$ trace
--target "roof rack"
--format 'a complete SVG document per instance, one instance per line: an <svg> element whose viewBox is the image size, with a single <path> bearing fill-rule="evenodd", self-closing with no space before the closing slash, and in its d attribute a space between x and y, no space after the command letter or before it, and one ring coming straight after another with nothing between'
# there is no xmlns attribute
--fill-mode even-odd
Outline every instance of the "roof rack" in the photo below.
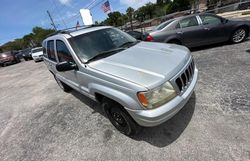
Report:
<svg viewBox="0 0 250 161"><path fill-rule="evenodd" d="M104 25L99 25L93 24L91 25L86 25L75 27L68 28L60 30L58 30L50 34L45 38L47 38L54 35L61 34L67 34L71 36L73 36L69 33L76 31L88 28L102 26Z"/></svg>

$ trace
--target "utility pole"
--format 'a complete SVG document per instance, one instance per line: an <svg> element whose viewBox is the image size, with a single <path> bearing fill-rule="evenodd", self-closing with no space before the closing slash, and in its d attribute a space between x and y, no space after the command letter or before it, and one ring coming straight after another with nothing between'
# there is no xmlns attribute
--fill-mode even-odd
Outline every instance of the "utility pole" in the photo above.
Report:
<svg viewBox="0 0 250 161"><path fill-rule="evenodd" d="M51 21L51 25L53 26L55 30L57 30L56 26L53 20L49 11L47 9L47 13Z"/></svg>

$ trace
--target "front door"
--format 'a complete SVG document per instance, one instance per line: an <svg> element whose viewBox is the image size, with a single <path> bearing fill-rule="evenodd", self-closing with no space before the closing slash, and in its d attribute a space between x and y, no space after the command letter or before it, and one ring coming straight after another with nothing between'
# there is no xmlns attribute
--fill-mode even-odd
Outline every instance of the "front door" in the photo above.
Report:
<svg viewBox="0 0 250 161"><path fill-rule="evenodd" d="M58 62L64 62L66 61L73 64L76 64L70 52L65 44L62 40L56 40L56 51L58 59ZM57 72L58 74L59 79L61 79L73 88L77 90L81 89L80 88L79 83L77 76L78 78L78 70L69 70L71 71Z"/></svg>

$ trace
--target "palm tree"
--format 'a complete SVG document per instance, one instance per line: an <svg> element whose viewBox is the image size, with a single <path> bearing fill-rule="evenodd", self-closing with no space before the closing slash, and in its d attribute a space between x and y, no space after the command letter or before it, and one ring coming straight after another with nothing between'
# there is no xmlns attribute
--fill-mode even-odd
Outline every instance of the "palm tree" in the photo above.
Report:
<svg viewBox="0 0 250 161"><path fill-rule="evenodd" d="M126 12L130 22L131 28L132 31L133 29L132 21L133 19L134 9L132 7L128 7L130 8L127 8Z"/></svg>

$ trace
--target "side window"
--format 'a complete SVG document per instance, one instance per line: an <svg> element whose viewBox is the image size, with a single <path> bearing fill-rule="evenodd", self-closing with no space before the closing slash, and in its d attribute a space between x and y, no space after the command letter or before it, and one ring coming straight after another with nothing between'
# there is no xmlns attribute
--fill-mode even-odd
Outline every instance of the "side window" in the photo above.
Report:
<svg viewBox="0 0 250 161"><path fill-rule="evenodd" d="M74 62L74 61L67 47L64 42L60 40L56 40L56 47L57 55L60 63L61 62L65 61L70 62Z"/></svg>
<svg viewBox="0 0 250 161"><path fill-rule="evenodd" d="M49 59L53 61L56 61L55 53L54 46L54 42L55 41L51 40L47 42L47 54Z"/></svg>
<svg viewBox="0 0 250 161"><path fill-rule="evenodd" d="M214 16L208 15L201 15L200 17L202 21L203 25L217 25L222 23L220 18Z"/></svg>
<svg viewBox="0 0 250 161"><path fill-rule="evenodd" d="M192 17L186 18L180 21L180 26L181 28L185 28L194 26L198 26L199 25L196 17L194 16Z"/></svg>
<svg viewBox="0 0 250 161"><path fill-rule="evenodd" d="M43 53L44 57L48 57L46 51L46 41L44 41L42 45L43 49Z"/></svg>

